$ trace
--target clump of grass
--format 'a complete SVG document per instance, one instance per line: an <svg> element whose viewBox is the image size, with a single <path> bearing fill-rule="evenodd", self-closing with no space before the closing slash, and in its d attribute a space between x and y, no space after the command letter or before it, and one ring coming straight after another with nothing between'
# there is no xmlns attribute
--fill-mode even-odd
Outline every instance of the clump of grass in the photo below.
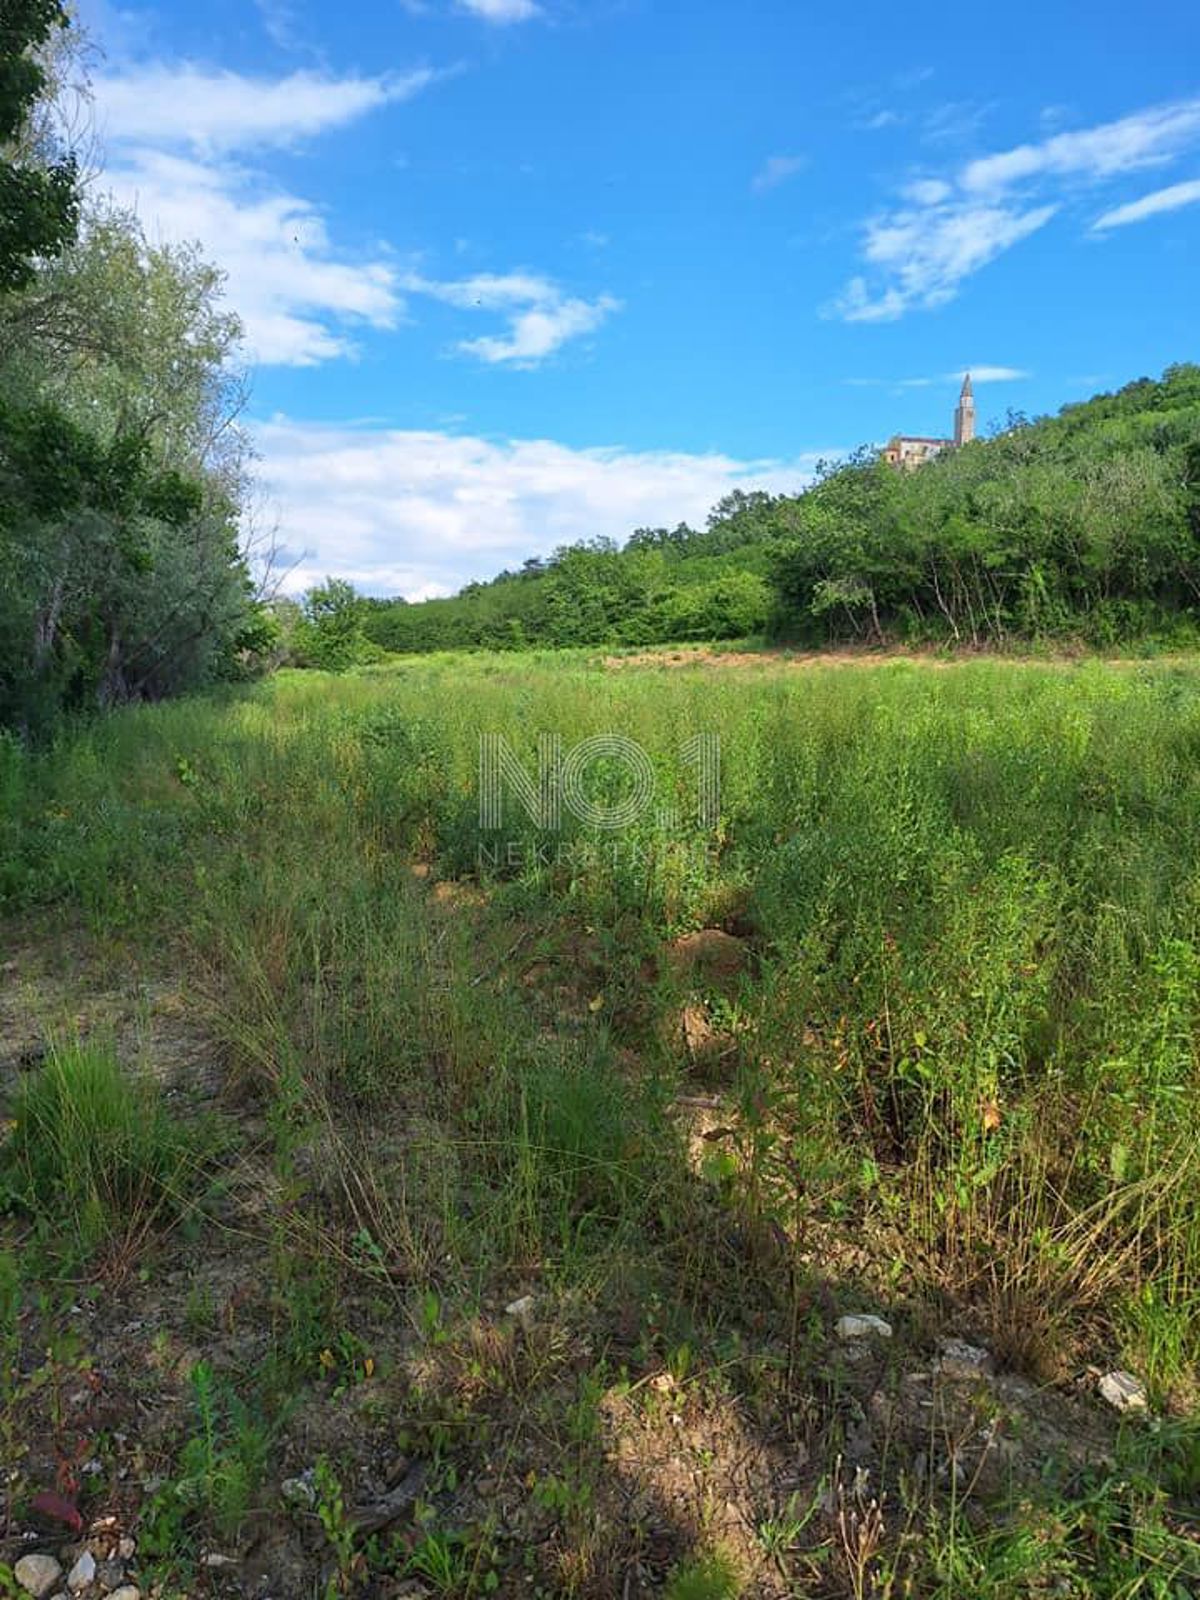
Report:
<svg viewBox="0 0 1200 1600"><path fill-rule="evenodd" d="M40 1069L23 1083L17 1098L15 1127L3 1150L4 1187L17 1206L85 1256L115 1242L140 1238L152 1228L178 1219L194 1190L198 1161L196 1136L169 1113L154 1085L129 1078L110 1045L76 1042L52 1047Z"/></svg>
<svg viewBox="0 0 1200 1600"><path fill-rule="evenodd" d="M734 1565L724 1555L714 1552L691 1557L677 1567L668 1582L665 1592L666 1600L736 1600L742 1589Z"/></svg>

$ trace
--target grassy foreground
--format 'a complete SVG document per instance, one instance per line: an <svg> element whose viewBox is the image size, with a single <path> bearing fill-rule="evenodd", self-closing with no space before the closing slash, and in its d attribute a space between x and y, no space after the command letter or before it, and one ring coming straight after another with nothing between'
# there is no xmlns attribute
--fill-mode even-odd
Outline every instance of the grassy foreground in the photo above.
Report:
<svg viewBox="0 0 1200 1600"><path fill-rule="evenodd" d="M137 1538L139 1581L164 1593L397 1594L858 1596L1192 1595L1200 1584L1200 1111L1196 1059L1200 882L1200 665L1005 662L629 667L512 657L440 658L352 678L286 674L249 692L122 713L34 755L0 743L0 1025L0 1458L7 1464L0 1561L17 1556L46 1490L87 1519L110 1513ZM479 827L479 735L500 733L531 770L540 733L636 739L654 767L655 803L617 833L565 818L550 837L510 803L501 829ZM1151 1414L1119 1419L1095 1397L1097 1376L1117 1366L1145 1381ZM720 739L719 817L700 818L690 738ZM934 1360L945 1335L988 1348L994 1376ZM584 780L594 802L628 794L625 769L599 759ZM839 1315L883 1315L894 1338L840 1341Z"/></svg>

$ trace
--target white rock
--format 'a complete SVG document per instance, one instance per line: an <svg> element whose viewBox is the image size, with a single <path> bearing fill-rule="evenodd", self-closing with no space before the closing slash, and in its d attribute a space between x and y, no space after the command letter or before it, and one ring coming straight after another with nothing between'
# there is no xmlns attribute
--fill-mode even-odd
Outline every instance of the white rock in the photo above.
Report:
<svg viewBox="0 0 1200 1600"><path fill-rule="evenodd" d="M137 1546L136 1541L132 1536L126 1535L120 1538L118 1546L118 1556L124 1560L129 1560L135 1555Z"/></svg>
<svg viewBox="0 0 1200 1600"><path fill-rule="evenodd" d="M853 1340L874 1337L889 1339L893 1336L892 1326L880 1317L867 1314L845 1315L838 1320L835 1329L837 1337L843 1340Z"/></svg>
<svg viewBox="0 0 1200 1600"><path fill-rule="evenodd" d="M1148 1407L1147 1391L1139 1379L1125 1371L1115 1370L1104 1375L1099 1382L1099 1393L1108 1403L1120 1412L1141 1411Z"/></svg>
<svg viewBox="0 0 1200 1600"><path fill-rule="evenodd" d="M536 1298L531 1294L513 1301L505 1307L506 1314L514 1317L521 1322L523 1326L528 1327L532 1321L533 1310Z"/></svg>
<svg viewBox="0 0 1200 1600"><path fill-rule="evenodd" d="M130 1584L125 1584L110 1593L107 1600L141 1600L140 1591L136 1585Z"/></svg>
<svg viewBox="0 0 1200 1600"><path fill-rule="evenodd" d="M60 1563L49 1555L38 1553L24 1556L16 1562L13 1573L18 1585L38 1600L43 1600L53 1591L61 1576L62 1570Z"/></svg>
<svg viewBox="0 0 1200 1600"><path fill-rule="evenodd" d="M209 1552L203 1556L202 1564L209 1569L221 1569L238 1566L237 1558L218 1552Z"/></svg>
<svg viewBox="0 0 1200 1600"><path fill-rule="evenodd" d="M71 1591L78 1591L87 1587L94 1581L96 1574L96 1563L95 1558L89 1550L85 1550L79 1557L68 1574L67 1585Z"/></svg>
<svg viewBox="0 0 1200 1600"><path fill-rule="evenodd" d="M956 1338L947 1338L940 1341L940 1355L936 1363L936 1369L944 1376L954 1378L972 1378L989 1374L995 1369L991 1354L983 1347L976 1347Z"/></svg>
<svg viewBox="0 0 1200 1600"><path fill-rule="evenodd" d="M315 1479L315 1472L313 1468L308 1468L298 1476L285 1479L281 1484L281 1496L285 1503L303 1509L312 1509L317 1503L317 1489Z"/></svg>

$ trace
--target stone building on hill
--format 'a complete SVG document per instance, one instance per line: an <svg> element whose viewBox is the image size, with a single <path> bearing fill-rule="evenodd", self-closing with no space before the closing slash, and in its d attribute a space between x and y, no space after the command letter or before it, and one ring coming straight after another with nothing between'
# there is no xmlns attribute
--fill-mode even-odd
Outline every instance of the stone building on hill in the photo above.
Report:
<svg viewBox="0 0 1200 1600"><path fill-rule="evenodd" d="M975 439L976 425L976 411L970 372L964 378L957 407L955 412L953 437L937 437L894 435L882 452L882 458L890 464L905 470L914 470L946 450L959 448Z"/></svg>

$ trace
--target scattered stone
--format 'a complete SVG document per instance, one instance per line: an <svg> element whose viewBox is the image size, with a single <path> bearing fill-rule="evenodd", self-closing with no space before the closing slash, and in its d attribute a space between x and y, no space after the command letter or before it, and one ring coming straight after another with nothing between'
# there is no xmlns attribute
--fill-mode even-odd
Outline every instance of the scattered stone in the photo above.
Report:
<svg viewBox="0 0 1200 1600"><path fill-rule="evenodd" d="M97 1566L95 1558L90 1550L84 1550L71 1569L67 1579L68 1590L78 1591L88 1587L96 1577Z"/></svg>
<svg viewBox="0 0 1200 1600"><path fill-rule="evenodd" d="M505 1307L506 1314L517 1319L523 1327L527 1328L532 1325L535 1297L530 1294L514 1300Z"/></svg>
<svg viewBox="0 0 1200 1600"><path fill-rule="evenodd" d="M989 1351L955 1338L946 1338L939 1342L940 1354L935 1364L935 1370L944 1377L955 1379L968 1379L986 1376L994 1373L994 1361Z"/></svg>
<svg viewBox="0 0 1200 1600"><path fill-rule="evenodd" d="M140 1590L135 1584L125 1584L111 1593L108 1600L141 1600Z"/></svg>
<svg viewBox="0 0 1200 1600"><path fill-rule="evenodd" d="M1148 1396L1145 1387L1137 1377L1125 1371L1114 1370L1101 1377L1098 1388L1101 1397L1117 1410L1121 1412L1144 1411L1148 1406Z"/></svg>
<svg viewBox="0 0 1200 1600"><path fill-rule="evenodd" d="M131 1535L125 1535L120 1538L117 1551L118 1556L123 1560L130 1560L136 1553L136 1541Z"/></svg>
<svg viewBox="0 0 1200 1600"><path fill-rule="evenodd" d="M13 1574L18 1585L37 1600L43 1600L52 1593L62 1574L62 1568L59 1562L48 1554L38 1553L24 1556L17 1561L13 1570Z"/></svg>
<svg viewBox="0 0 1200 1600"><path fill-rule="evenodd" d="M99 1562L97 1569L97 1580L105 1591L111 1592L118 1589L123 1585L125 1577L125 1564L122 1560L110 1558Z"/></svg>
<svg viewBox="0 0 1200 1600"><path fill-rule="evenodd" d="M840 1317L835 1328L836 1336L842 1340L854 1340L875 1337L889 1340L893 1335L892 1326L882 1318L868 1314L851 1314Z"/></svg>
<svg viewBox="0 0 1200 1600"><path fill-rule="evenodd" d="M207 1552L202 1559L202 1564L212 1570L217 1570L235 1567L239 1564L237 1558L218 1552Z"/></svg>
<svg viewBox="0 0 1200 1600"><path fill-rule="evenodd" d="M317 1490L315 1480L315 1470L311 1467L306 1469L298 1476L286 1479L281 1483L281 1495L285 1503L299 1509L311 1509L315 1507L317 1499Z"/></svg>

